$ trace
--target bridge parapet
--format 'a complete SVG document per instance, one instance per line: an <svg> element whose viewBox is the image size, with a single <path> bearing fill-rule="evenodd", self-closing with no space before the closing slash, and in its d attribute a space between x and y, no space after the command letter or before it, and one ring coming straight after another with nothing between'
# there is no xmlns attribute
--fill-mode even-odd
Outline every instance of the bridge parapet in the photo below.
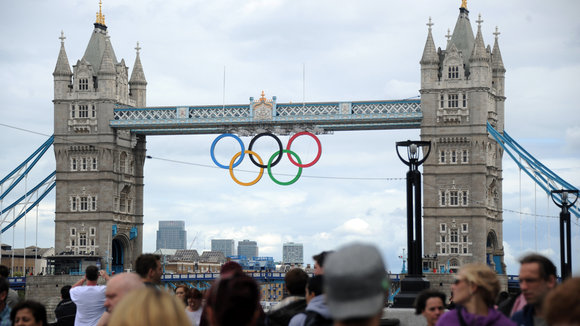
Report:
<svg viewBox="0 0 580 326"><path fill-rule="evenodd" d="M301 130L308 130L317 134L341 130L353 130L419 128L422 118L420 100L367 101L361 102L339 102L293 103L278 104L274 101L251 101L250 105L229 105L158 107L135 108L131 107L118 107L114 109L114 120L110 120L110 126L117 129L129 129L133 132L143 134L169 134L182 133L199 134L232 132L244 135L250 135L267 129L278 134L289 134Z"/></svg>

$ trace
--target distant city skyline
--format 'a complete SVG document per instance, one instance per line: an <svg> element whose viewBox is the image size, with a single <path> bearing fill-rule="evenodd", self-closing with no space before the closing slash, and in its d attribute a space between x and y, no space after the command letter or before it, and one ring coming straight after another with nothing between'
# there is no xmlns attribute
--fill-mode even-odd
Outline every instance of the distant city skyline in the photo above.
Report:
<svg viewBox="0 0 580 326"><path fill-rule="evenodd" d="M211 251L217 251L221 252L227 257L231 256L236 255L235 241L232 239L212 239L211 242Z"/></svg>
<svg viewBox="0 0 580 326"><path fill-rule="evenodd" d="M246 258L250 259L253 257L258 257L259 255L259 248L256 241L251 241L246 239L242 241L238 241L237 254L237 255L241 256L245 256Z"/></svg>
<svg viewBox="0 0 580 326"><path fill-rule="evenodd" d="M302 243L287 242L283 244L283 248L282 257L283 255L282 264L304 264L304 248Z"/></svg>
<svg viewBox="0 0 580 326"><path fill-rule="evenodd" d="M185 221L181 220L169 220L167 221L159 221L157 234L156 249L187 249L187 232L185 229Z"/></svg>

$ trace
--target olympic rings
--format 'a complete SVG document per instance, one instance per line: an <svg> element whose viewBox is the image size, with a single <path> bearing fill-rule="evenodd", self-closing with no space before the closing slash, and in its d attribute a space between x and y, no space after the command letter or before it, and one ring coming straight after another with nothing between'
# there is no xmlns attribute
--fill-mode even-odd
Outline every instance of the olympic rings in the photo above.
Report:
<svg viewBox="0 0 580 326"><path fill-rule="evenodd" d="M279 158L283 155L279 152L276 152L270 157L267 168L270 177L276 184L281 185L286 185L284 186L290 185L294 183L300 178L302 171L303 168L299 166L299 169L297 174L294 179L291 180L287 182L282 182L275 179L272 173L271 168L273 166L272 161L277 154ZM296 153L286 149L285 148L282 152L286 153L289 155L294 155L299 163L301 163L301 161L299 157Z"/></svg>
<svg viewBox="0 0 580 326"><path fill-rule="evenodd" d="M251 181L247 183L241 182L235 177L233 172L234 162L237 157L242 155L244 153L240 152L237 152L233 157L230 162L229 169L230 175L234 181L240 185L245 186L249 186L253 185L259 181L262 177L264 172L264 168L260 168L260 171L258 177L252 181ZM251 155L255 155L261 165L263 162L261 158L258 154L254 152L249 150L245 150L244 152Z"/></svg>
<svg viewBox="0 0 580 326"><path fill-rule="evenodd" d="M241 149L241 156L238 162L233 165L233 167L237 167L242 161L244 157L245 152L245 148L243 143L241 139L237 136L233 134L226 133L219 136L213 141L210 151L211 157L214 163L219 167L225 169L229 169L229 166L221 165L223 164L218 163L214 155L215 147L218 141L225 137L231 137L237 140L240 145Z"/></svg>
<svg viewBox="0 0 580 326"><path fill-rule="evenodd" d="M318 147L318 153L315 159L311 162L307 164L304 164L296 163L293 159L290 154L291 152L287 152L288 157L291 162L296 166L305 168L313 165L320 159L322 151L321 144L320 140L313 134L309 132L305 131L304 132L300 132L292 136L288 142L287 147L286 149L289 151L292 143L296 138L302 135L308 135L312 137L316 142Z"/></svg>
<svg viewBox="0 0 580 326"><path fill-rule="evenodd" d="M219 167L224 169L228 169L233 180L240 185L245 186L250 186L256 184L262 177L265 169L267 169L269 175L273 182L279 185L290 185L296 182L301 177L302 169L312 166L317 163L321 156L322 152L322 148L320 140L312 133L304 131L294 134L289 140L285 150L280 140L277 136L269 132L264 132L254 136L250 142L248 150L246 150L241 138L233 134L228 133L218 136L213 142L210 149L211 160ZM292 144L295 139L303 135L307 135L313 138L317 142L318 152L315 158L309 163L303 164L299 156L294 152L290 150ZM238 141L242 150L235 154L230 161L229 166L224 165L219 163L215 156L215 148L218 142L225 137L231 137ZM242 182L237 179L234 174L233 169L241 163L245 154L248 154L253 164L261 169L257 178L249 182ZM278 144L279 150L271 155L267 165L264 165L262 159L256 152L252 151L253 145L259 138L265 136L273 137ZM296 176L291 180L287 182L283 182L278 180L273 176L272 167L276 166L281 160L284 153L286 153L291 163L299 168ZM258 161L254 160L254 155Z"/></svg>
<svg viewBox="0 0 580 326"><path fill-rule="evenodd" d="M248 149L251 151L256 140L263 136L269 136L275 139L278 144L280 150L276 153L280 153L283 151L283 147L281 142L280 139L271 133L267 132L266 132L256 135L250 142L250 144ZM272 167L276 165L281 161L282 155L277 156L279 157L272 163L270 162L269 161L268 166L260 164L257 163L254 159L252 155L251 153L249 156L252 162L257 166L261 168L267 168L270 166Z"/></svg>

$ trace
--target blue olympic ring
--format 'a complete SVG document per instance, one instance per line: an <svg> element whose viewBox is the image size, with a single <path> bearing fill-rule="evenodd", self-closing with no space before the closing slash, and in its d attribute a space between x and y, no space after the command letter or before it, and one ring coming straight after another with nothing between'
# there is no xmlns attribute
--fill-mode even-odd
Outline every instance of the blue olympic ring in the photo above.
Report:
<svg viewBox="0 0 580 326"><path fill-rule="evenodd" d="M210 151L211 157L214 163L219 167L225 169L230 169L229 165L223 165L218 162L214 155L215 147L218 141L225 137L231 137L237 140L241 147L241 154L237 162L233 164L232 168L233 167L236 167L241 163L244 158L245 154L245 147L243 141L237 136L233 134L228 133L218 136L212 143Z"/></svg>

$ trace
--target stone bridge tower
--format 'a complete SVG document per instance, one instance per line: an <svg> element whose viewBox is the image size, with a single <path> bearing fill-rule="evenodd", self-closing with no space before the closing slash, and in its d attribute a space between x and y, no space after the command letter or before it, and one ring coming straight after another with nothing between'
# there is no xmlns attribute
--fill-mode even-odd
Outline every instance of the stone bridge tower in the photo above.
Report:
<svg viewBox="0 0 580 326"><path fill-rule="evenodd" d="M130 80L124 59L117 61L100 7L85 54L71 69L64 47L64 36L61 36L61 46L54 72L54 146L56 161L55 266L57 274L84 267L89 264L100 264L102 268L118 272L132 267L132 263L142 249L143 199L143 171L146 147L145 137L131 134L127 131L116 131L109 126L109 121L113 119L113 109L116 105L145 106L146 90L147 85L140 60L138 47L134 66Z"/></svg>
<svg viewBox="0 0 580 326"><path fill-rule="evenodd" d="M504 81L505 71L498 43L498 33L496 28L494 49L485 45L481 29L481 15L477 21L477 31L475 38L470 22L469 13L464 0L452 35L447 35L448 40L444 50L436 49L431 30L432 23L430 18L427 39L421 61L421 104L423 115L420 139L432 141L432 152L424 167L424 268L437 269L456 269L463 264L473 262L485 262L501 274L505 274L502 228L502 149L486 131L488 121L501 133L504 127Z"/></svg>

